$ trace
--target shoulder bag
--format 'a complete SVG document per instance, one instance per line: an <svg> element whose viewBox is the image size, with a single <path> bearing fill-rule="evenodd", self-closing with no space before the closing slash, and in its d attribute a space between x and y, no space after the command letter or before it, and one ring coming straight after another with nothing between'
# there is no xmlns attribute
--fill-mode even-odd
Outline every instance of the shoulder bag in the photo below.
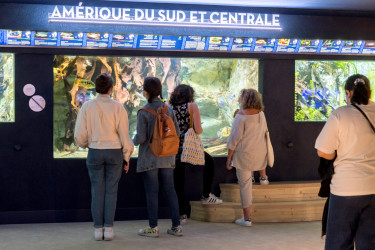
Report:
<svg viewBox="0 0 375 250"><path fill-rule="evenodd" d="M181 162L189 163L193 165L200 165L204 166L205 162L204 148L201 140L197 134L195 133L193 119L193 109L191 104L189 105L190 121L190 127L186 133L185 133L182 153L181 156Z"/></svg>
<svg viewBox="0 0 375 250"><path fill-rule="evenodd" d="M267 165L271 167L273 167L274 163L274 153L272 144L270 139L270 135L269 133L267 123L264 115L263 113L263 117L266 124L266 130L265 134L267 150Z"/></svg>

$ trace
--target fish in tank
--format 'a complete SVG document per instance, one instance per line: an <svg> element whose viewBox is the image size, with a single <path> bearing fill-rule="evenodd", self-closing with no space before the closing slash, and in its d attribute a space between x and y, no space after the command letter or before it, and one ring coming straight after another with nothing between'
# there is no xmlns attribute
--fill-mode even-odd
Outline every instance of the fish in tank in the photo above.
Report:
<svg viewBox="0 0 375 250"><path fill-rule="evenodd" d="M53 67L54 77L54 129L53 134L54 144L54 158L83 158L87 156L87 150L78 147L74 142L74 130L76 118L79 110L83 103L95 98L95 78L102 73L111 74L114 80L114 89L112 98L122 103L127 111L129 120L129 134L132 139L136 133L137 111L148 102L142 95L143 79L148 76L154 76L159 78L163 85L163 96L167 101L176 86L180 84L186 84L192 86L195 91L195 100L200 110L203 132L200 136L206 151L215 156L226 156L227 152L226 145L233 119L233 113L238 107L238 95L241 89L246 88L258 89L258 60L252 59L196 58L154 57L120 57L55 55ZM132 155L137 157L137 148Z"/></svg>
<svg viewBox="0 0 375 250"><path fill-rule="evenodd" d="M0 53L0 122L15 122L15 109L14 76L14 55L6 53Z"/></svg>
<svg viewBox="0 0 375 250"><path fill-rule="evenodd" d="M372 91L375 86L375 61L339 61L301 60L295 60L295 104L294 121L326 121L331 113L338 107L346 105L345 98L345 92L344 87L346 79L353 74L363 74L369 78ZM375 100L373 96L371 100Z"/></svg>

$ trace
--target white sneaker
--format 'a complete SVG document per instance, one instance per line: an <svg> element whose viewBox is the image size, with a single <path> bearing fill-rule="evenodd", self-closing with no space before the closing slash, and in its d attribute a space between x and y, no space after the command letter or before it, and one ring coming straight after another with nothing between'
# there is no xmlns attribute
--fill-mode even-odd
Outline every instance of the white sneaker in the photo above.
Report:
<svg viewBox="0 0 375 250"><path fill-rule="evenodd" d="M159 237L159 232L158 227L153 227L155 228L146 227L148 228L141 229L138 231L138 235L142 236L151 237L155 237L153 238Z"/></svg>
<svg viewBox="0 0 375 250"><path fill-rule="evenodd" d="M183 226L187 223L187 215L184 215L180 216L180 225Z"/></svg>
<svg viewBox="0 0 375 250"><path fill-rule="evenodd" d="M265 178L261 177L260 176L259 182L260 180L260 185L269 185L269 181L267 175Z"/></svg>
<svg viewBox="0 0 375 250"><path fill-rule="evenodd" d="M252 226L252 223L250 217L248 220L244 220L244 217L241 218L236 220L235 219L235 223L242 226L248 227Z"/></svg>
<svg viewBox="0 0 375 250"><path fill-rule="evenodd" d="M96 241L100 241L103 240L103 228L94 228L94 238Z"/></svg>
<svg viewBox="0 0 375 250"><path fill-rule="evenodd" d="M220 204L224 201L220 199L213 194L211 193L210 192L209 197L206 198L202 196L201 203L204 204Z"/></svg>
<svg viewBox="0 0 375 250"><path fill-rule="evenodd" d="M113 227L104 227L104 240L109 241L113 240L115 236L114 232Z"/></svg>

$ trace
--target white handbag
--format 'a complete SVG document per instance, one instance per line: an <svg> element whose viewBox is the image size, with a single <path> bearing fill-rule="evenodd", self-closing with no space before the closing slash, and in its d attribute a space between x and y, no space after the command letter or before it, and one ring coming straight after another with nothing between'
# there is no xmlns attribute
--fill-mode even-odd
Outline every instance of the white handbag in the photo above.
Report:
<svg viewBox="0 0 375 250"><path fill-rule="evenodd" d="M189 163L193 165L200 165L204 166L205 162L204 149L202 142L198 135L195 132L193 126L193 110L191 106L191 104L189 108L190 118L190 127L186 133L185 133L182 153L181 156L181 162L184 162Z"/></svg>
<svg viewBox="0 0 375 250"><path fill-rule="evenodd" d="M273 167L274 163L274 153L270 138L269 131L267 130L265 134L267 149L267 165L271 167Z"/></svg>

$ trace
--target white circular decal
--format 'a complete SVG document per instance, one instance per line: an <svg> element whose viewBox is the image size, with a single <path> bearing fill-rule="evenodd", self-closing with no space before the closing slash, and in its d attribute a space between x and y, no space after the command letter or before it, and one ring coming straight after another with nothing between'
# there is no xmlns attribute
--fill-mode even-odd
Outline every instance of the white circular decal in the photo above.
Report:
<svg viewBox="0 0 375 250"><path fill-rule="evenodd" d="M31 96L35 94L35 86L32 84L26 84L23 89L24 94L27 96Z"/></svg>
<svg viewBox="0 0 375 250"><path fill-rule="evenodd" d="M45 99L41 96L37 95L33 96L32 96L29 101L29 105L31 109L32 110L36 112L40 112L41 111L45 108L46 104L46 103Z"/></svg>

